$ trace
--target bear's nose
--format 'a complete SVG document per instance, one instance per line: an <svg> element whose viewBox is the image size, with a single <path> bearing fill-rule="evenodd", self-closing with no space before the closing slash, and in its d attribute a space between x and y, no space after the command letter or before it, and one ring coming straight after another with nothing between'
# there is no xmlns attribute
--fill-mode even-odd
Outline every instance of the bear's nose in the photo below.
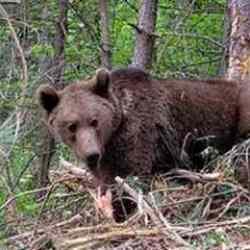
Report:
<svg viewBox="0 0 250 250"><path fill-rule="evenodd" d="M98 153L93 153L89 155L88 155L86 159L87 163L88 166L92 169L96 168L98 164L99 158L100 160L100 154Z"/></svg>

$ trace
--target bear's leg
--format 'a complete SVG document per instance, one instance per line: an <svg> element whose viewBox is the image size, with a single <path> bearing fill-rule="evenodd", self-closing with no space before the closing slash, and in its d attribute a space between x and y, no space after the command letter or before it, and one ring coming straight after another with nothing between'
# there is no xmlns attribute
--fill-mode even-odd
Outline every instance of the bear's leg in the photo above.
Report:
<svg viewBox="0 0 250 250"><path fill-rule="evenodd" d="M184 137L181 153L181 157L180 155L181 160L185 166L193 168L197 168L199 169L205 165L208 161L214 159L219 153L223 153L227 150L229 149L229 145L232 143L230 138L228 136L224 135L219 136L213 135L211 135L199 137L195 134L194 134L190 132ZM212 150L206 150L210 148Z"/></svg>

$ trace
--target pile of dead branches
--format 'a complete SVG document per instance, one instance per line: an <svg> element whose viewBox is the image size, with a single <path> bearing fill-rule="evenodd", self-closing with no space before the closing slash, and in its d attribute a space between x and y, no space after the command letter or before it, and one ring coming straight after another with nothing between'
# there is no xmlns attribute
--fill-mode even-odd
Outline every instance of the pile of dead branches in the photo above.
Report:
<svg viewBox="0 0 250 250"><path fill-rule="evenodd" d="M62 160L60 169L51 173L52 185L47 188L47 194L41 202L40 211L36 218L25 225L20 222L14 235L4 240L4 243L16 249L23 247L27 249L58 249L62 250L99 249L186 249L250 249L250 200L248 172L248 155L249 141L234 148L224 156L211 163L202 171L198 173L185 170L176 169L165 175L156 177L152 180L148 192L141 188L137 177L134 181L116 178L118 188L125 191L137 205L137 209L125 222L118 224L110 218L105 217L95 204L96 194L91 175L85 170ZM0 209L7 209L13 200L8 200ZM209 243L207 239L213 239L214 243ZM111 209L108 204L106 209ZM64 212L67 216L62 216ZM222 239L216 241L218 237Z"/></svg>

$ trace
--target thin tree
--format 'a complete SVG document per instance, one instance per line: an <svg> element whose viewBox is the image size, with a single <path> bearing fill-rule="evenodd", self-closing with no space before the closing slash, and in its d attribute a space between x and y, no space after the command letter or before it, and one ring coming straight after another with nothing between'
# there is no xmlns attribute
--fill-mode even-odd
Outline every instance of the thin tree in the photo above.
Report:
<svg viewBox="0 0 250 250"><path fill-rule="evenodd" d="M228 73L227 77L230 79L239 80L250 80L250 2L245 0L229 0L229 9L231 25L231 29L229 51L229 60Z"/></svg>
<svg viewBox="0 0 250 250"><path fill-rule="evenodd" d="M69 4L68 0L59 0L59 16L57 21L56 22L56 33L54 47L55 51L55 55L53 65L57 65L53 72L54 86L57 88L62 88L64 80L63 78L64 74L65 60L65 52L64 54L65 49L65 45L67 32L67 28L68 24L67 17L68 12Z"/></svg>
<svg viewBox="0 0 250 250"><path fill-rule="evenodd" d="M65 55L64 53L66 37L67 29L68 0L59 0L59 16L57 21L56 19L56 32L54 45L55 55L51 66L52 70L48 72L48 76L51 81L50 82L54 87L58 89L62 88L63 84L63 80L65 61ZM50 164L53 153L55 149L55 144L54 140L47 129L45 127L42 131L41 155L40 162L38 181L38 186L42 187L47 185L49 181L49 176L48 178L49 172ZM47 7L45 4L43 14L45 18L47 14ZM42 65L43 68L47 69L47 65ZM46 37L46 32L44 34Z"/></svg>
<svg viewBox="0 0 250 250"><path fill-rule="evenodd" d="M132 62L132 65L138 67L142 69L150 69L152 64L152 60L153 52L155 37L154 33L155 29L157 14L157 10L158 0L143 0L139 11L138 22L137 26L135 26L136 36L136 38L134 54Z"/></svg>
<svg viewBox="0 0 250 250"><path fill-rule="evenodd" d="M99 0L99 5L100 21L101 41L101 65L106 68L109 69L111 69L111 51L110 46L109 27L109 23L108 4L108 0Z"/></svg>

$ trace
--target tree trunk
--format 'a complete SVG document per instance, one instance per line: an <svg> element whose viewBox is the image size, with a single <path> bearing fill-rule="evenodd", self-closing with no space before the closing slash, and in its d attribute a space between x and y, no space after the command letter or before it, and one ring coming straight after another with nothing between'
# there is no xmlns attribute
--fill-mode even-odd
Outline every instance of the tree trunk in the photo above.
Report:
<svg viewBox="0 0 250 250"><path fill-rule="evenodd" d="M51 62L51 58L47 57L49 56L45 54L43 55L41 55L39 59L39 72L42 76L43 81L45 81L47 72L49 70ZM48 43L49 45L49 30L45 28L42 31L41 29L40 39L41 42L45 47ZM51 13L49 11L48 5L47 1L44 1L43 8L41 13L41 17L44 22L46 22L48 19Z"/></svg>
<svg viewBox="0 0 250 250"><path fill-rule="evenodd" d="M250 76L250 2L245 0L230 0L229 3L230 18L231 24L231 30L229 52L229 65L227 75L228 79L243 81L245 84L249 84ZM237 164L237 167L235 167L235 177L242 185L250 190L250 168L249 159L245 154L249 152L243 152L245 157L240 157L240 156L235 159L235 164ZM245 105L241 107L241 112L243 108L247 114L249 109L248 104L248 92L249 87L246 86L246 90L243 92L244 100L240 100L239 102Z"/></svg>
<svg viewBox="0 0 250 250"><path fill-rule="evenodd" d="M54 46L55 51L55 55L53 65L57 65L53 72L53 78L54 82L53 85L58 89L62 88L63 86L63 79L65 62L64 53L65 44L67 31L67 17L68 9L69 5L68 0L59 0L59 17L57 21L56 22L56 34Z"/></svg>
<svg viewBox="0 0 250 250"><path fill-rule="evenodd" d="M40 132L38 149L39 159L39 165L37 170L36 170L34 183L36 183L36 186L39 188L47 186L49 183L49 169L51 158L53 154L54 146L54 140L52 139L48 130L42 123L39 130ZM39 64L39 69L42 76L42 78L44 82L47 77L47 72L49 72L49 70L51 62L50 57L49 59L47 55L44 55L40 57ZM44 46L45 45L50 42L49 41L49 37L48 28L47 30L46 27L42 30L41 35L41 42ZM49 15L48 5L47 1L44 1L41 16L42 20L45 21L48 19ZM41 192L36 195L40 198L44 193L45 192Z"/></svg>
<svg viewBox="0 0 250 250"><path fill-rule="evenodd" d="M138 22L137 26L135 27L136 33L136 40L134 54L133 58L132 65L142 69L147 69L148 71L151 67L152 61L153 51L155 36L154 34L157 14L157 8L158 0L143 0L139 13Z"/></svg>
<svg viewBox="0 0 250 250"><path fill-rule="evenodd" d="M229 0L229 8L231 23L231 30L229 52L229 59L228 76L227 74L228 79L241 80L250 80L250 2L245 0Z"/></svg>
<svg viewBox="0 0 250 250"><path fill-rule="evenodd" d="M111 69L111 51L110 47L109 30L109 24L108 5L108 0L99 0L99 4L100 20L101 40L101 65L104 67L108 69Z"/></svg>
<svg viewBox="0 0 250 250"><path fill-rule="evenodd" d="M55 51L55 55L52 61L52 69L49 73L49 78L53 80L51 83L56 89L61 89L63 85L63 78L65 61L64 56L64 50L66 37L67 27L67 18L68 4L68 0L59 0L59 17L56 23L56 34L54 46ZM38 176L38 187L43 187L48 185L49 181L49 171L51 159L55 150L55 142L53 138L46 127L41 129L41 147L40 145L41 151L40 164ZM49 62L48 58L43 58L40 65L43 72L47 71L48 67L47 63ZM43 13L43 17L47 19L47 7L45 2ZM44 30L43 39L45 43L48 38L48 33Z"/></svg>

